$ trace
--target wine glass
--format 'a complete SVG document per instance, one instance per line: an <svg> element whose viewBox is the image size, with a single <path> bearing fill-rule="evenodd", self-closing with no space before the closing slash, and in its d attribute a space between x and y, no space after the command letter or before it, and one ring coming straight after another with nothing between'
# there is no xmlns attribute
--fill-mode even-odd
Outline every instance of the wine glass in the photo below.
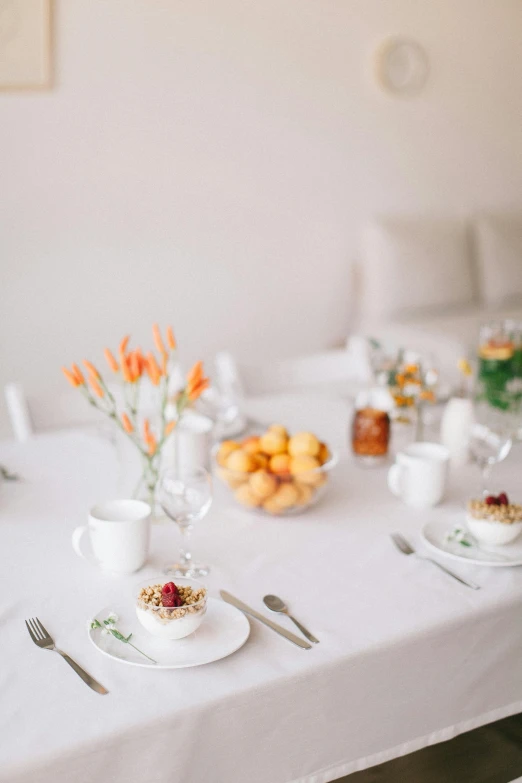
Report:
<svg viewBox="0 0 522 783"><path fill-rule="evenodd" d="M159 490L159 501L164 511L170 519L176 522L183 537L187 542L180 550L180 561L166 566L165 573L170 575L192 577L206 576L209 572L209 567L194 561L191 553L188 549L188 542L194 523L202 519L208 512L212 503L212 480L210 474L203 468L188 470L179 467L167 470L162 474Z"/></svg>
<svg viewBox="0 0 522 783"><path fill-rule="evenodd" d="M475 403L474 409L475 417L475 423L472 428L470 435L469 447L472 458L481 470L481 490L484 497L489 493L487 484L493 466L504 460L510 452L517 426L516 424L518 405L514 411L512 403L511 410L498 408L482 400Z"/></svg>

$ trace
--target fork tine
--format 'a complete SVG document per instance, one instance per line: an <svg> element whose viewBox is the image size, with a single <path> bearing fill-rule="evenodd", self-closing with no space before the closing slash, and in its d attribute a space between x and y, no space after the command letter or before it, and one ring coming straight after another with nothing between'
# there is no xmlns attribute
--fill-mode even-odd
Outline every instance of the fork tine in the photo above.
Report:
<svg viewBox="0 0 522 783"><path fill-rule="evenodd" d="M34 618L31 618L29 621L30 624L37 641L41 641L41 636L40 631L38 627L35 622Z"/></svg>
<svg viewBox="0 0 522 783"><path fill-rule="evenodd" d="M37 643L37 640L27 620L25 620L25 622L26 626L31 638L34 643Z"/></svg>
<svg viewBox="0 0 522 783"><path fill-rule="evenodd" d="M45 628L41 622L37 617L36 619L36 623L43 634L44 638L51 638L50 635Z"/></svg>

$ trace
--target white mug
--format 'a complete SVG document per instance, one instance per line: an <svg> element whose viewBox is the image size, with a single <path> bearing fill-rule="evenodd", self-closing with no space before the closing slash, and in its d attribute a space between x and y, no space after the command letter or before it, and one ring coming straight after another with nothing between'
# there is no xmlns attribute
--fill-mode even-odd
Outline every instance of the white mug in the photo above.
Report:
<svg viewBox="0 0 522 783"><path fill-rule="evenodd" d="M449 459L449 450L445 447L435 443L413 443L396 455L396 462L390 469L388 475L388 485L393 494L401 498L407 505L418 508L425 508L437 505L444 496L446 487Z"/></svg>
<svg viewBox="0 0 522 783"><path fill-rule="evenodd" d="M149 548L151 508L147 503L137 500L114 500L95 506L90 512L87 525L76 528L72 535L72 545L76 554L107 571L118 574L130 574L143 566L147 558ZM88 532L94 557L89 557L82 551L81 542L85 532Z"/></svg>

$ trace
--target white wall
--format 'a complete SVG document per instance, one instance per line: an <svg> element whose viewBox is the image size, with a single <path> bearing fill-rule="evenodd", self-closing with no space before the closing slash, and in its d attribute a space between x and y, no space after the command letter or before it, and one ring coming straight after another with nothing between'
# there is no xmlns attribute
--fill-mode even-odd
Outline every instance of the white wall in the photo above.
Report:
<svg viewBox="0 0 522 783"><path fill-rule="evenodd" d="M128 331L145 345L152 320L174 323L188 361L227 345L243 357L304 352L342 339L349 325L348 261L355 253L360 225L372 212L427 212L467 214L478 208L522 208L522 2L515 0L63 0L55 4L56 85L49 93L0 93L0 382L18 378L31 389L61 385L59 366L85 355L98 360L103 346ZM421 42L431 58L432 74L427 90L414 101L392 100L378 91L371 79L371 53L378 42L389 33L409 34Z"/></svg>

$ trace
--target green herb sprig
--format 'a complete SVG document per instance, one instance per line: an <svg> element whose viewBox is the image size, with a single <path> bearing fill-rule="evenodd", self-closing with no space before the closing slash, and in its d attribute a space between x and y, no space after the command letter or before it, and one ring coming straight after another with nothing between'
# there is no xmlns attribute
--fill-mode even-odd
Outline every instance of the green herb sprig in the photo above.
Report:
<svg viewBox="0 0 522 783"><path fill-rule="evenodd" d="M158 663L145 653L137 648L130 640L132 636L132 632L128 636L124 636L115 626L115 624L118 620L117 614L110 613L107 619L103 620L101 624L96 618L91 622L89 627L94 630L94 629L98 628L102 629L102 633L110 634L115 638L124 643L129 645L139 653L155 664Z"/></svg>

